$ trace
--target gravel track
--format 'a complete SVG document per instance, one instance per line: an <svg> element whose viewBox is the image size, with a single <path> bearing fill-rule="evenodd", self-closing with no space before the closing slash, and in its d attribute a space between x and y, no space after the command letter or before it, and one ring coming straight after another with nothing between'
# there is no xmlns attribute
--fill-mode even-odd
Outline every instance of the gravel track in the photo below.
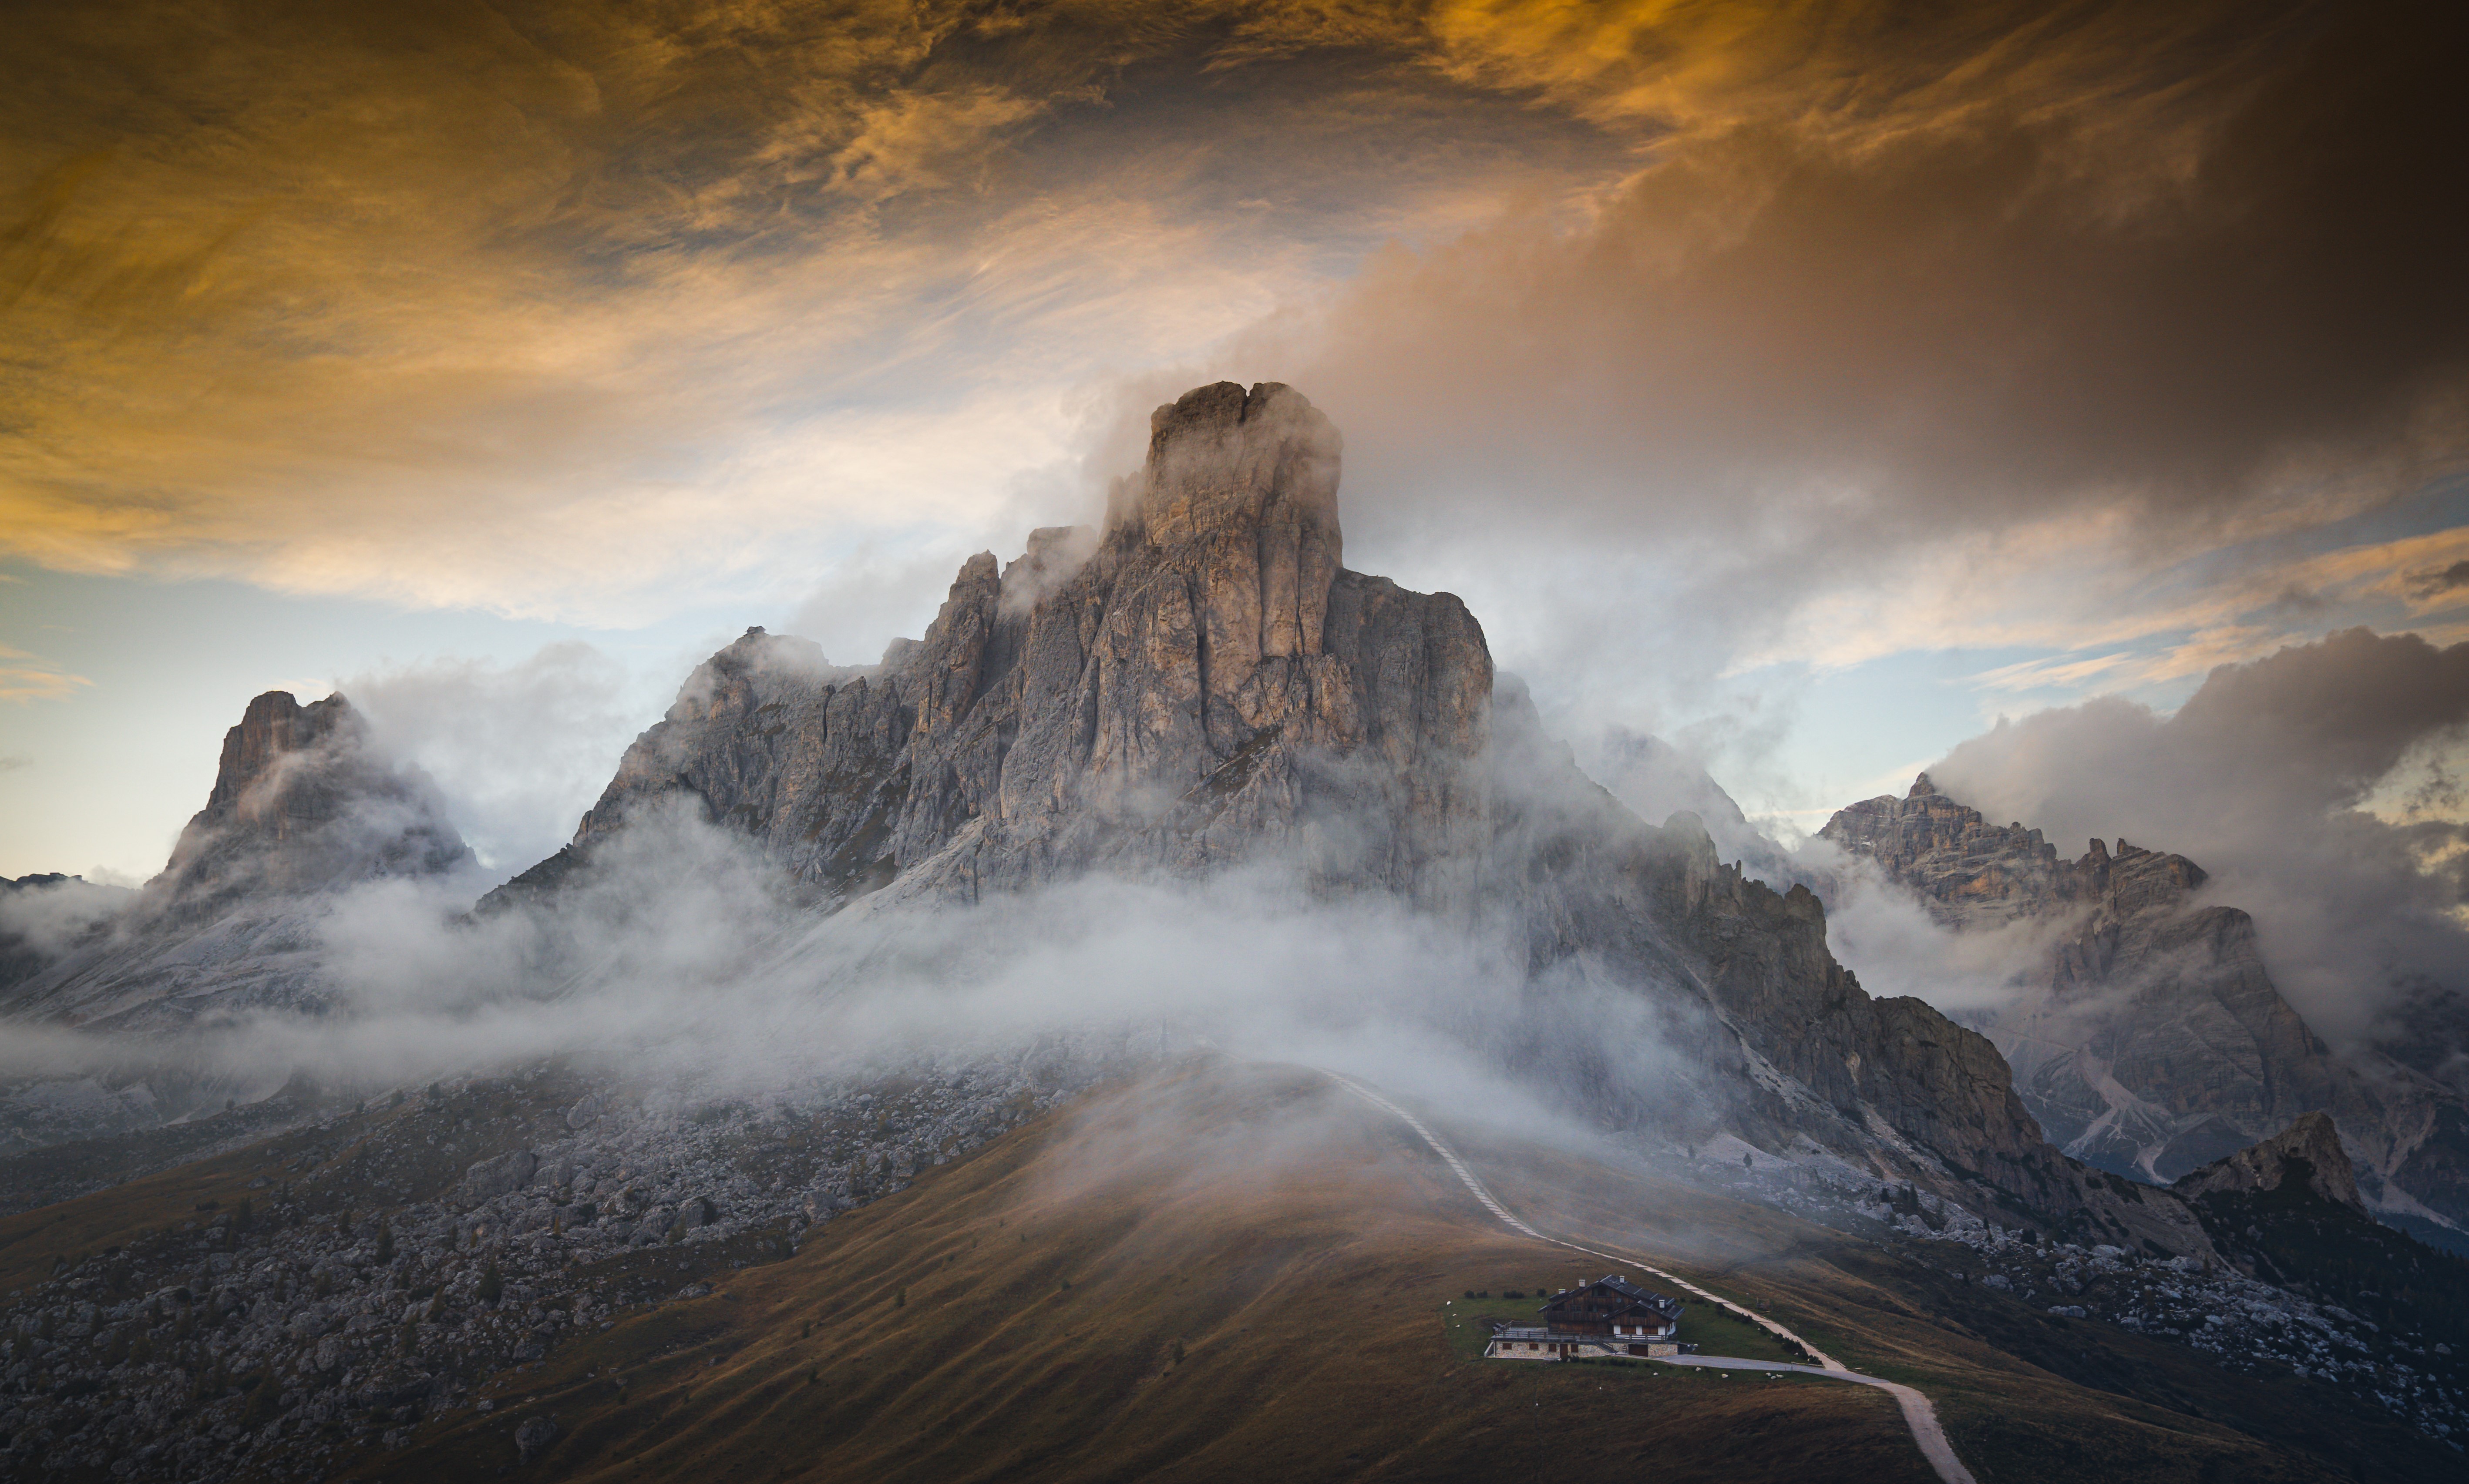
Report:
<svg viewBox="0 0 2469 1484"><path fill-rule="evenodd" d="M1496 1218L1520 1234L1544 1243L1639 1268L1800 1347L1819 1363L1812 1366L1713 1357L1673 1357L1660 1363L1718 1368L1809 1374L1878 1387L1894 1396L1916 1443L1944 1484L1977 1484L1946 1437L1929 1400L1914 1387L1853 1371L1780 1324L1627 1253L1604 1250L1544 1234L1508 1210L1457 1153L1414 1113L1354 1080L1331 1072L1333 1081L1406 1123L1438 1154L1480 1203Z"/></svg>

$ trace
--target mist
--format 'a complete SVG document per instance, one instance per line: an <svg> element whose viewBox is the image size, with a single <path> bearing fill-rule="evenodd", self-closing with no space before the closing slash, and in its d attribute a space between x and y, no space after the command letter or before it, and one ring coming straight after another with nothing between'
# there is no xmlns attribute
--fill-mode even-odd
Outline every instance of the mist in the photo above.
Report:
<svg viewBox="0 0 2469 1484"><path fill-rule="evenodd" d="M654 715L670 679L644 667L632 669L602 649L579 643L550 645L514 665L450 657L408 666L363 672L338 681L336 688L367 719L372 746L390 765L417 768L433 787L492 885L553 853L564 844L647 715Z"/></svg>
<svg viewBox="0 0 2469 1484"><path fill-rule="evenodd" d="M2264 954L2278 987L2315 1030L2336 1043L2423 1037L2434 1028L2421 1018L2429 1008L2469 993L2469 837L2454 780L2469 732L2469 643L2439 649L2417 636L2351 629L2248 663L2219 667L2173 715L2114 696L2034 714L1965 742L1928 769L1941 790L1993 817L2038 825L2070 856L2093 835L2189 856L2211 875L2201 900L2243 908L2254 917ZM2439 1062L2449 1048L2418 1046Z"/></svg>
<svg viewBox="0 0 2469 1484"><path fill-rule="evenodd" d="M1012 1060L1036 1047L1088 1066L1139 1065L1192 1050L1338 1070L1501 1127L1584 1138L1572 1108L1648 1109L1685 1124L1694 1073L1670 1044L1658 1012L1628 988L1569 976L1535 993L1505 940L1478 928L1451 932L1384 894L1316 895L1293 869L1270 864L1205 881L1139 881L1103 876L972 904L898 900L897 887L825 917L797 901L772 862L743 838L704 822L691 803L643 812L594 856L588 881L550 902L472 911L460 879L398 878L365 883L316 906L313 931L330 997L322 1014L227 1011L169 1035L49 1032L12 1039L0 1053L1 1076L161 1075L268 1091L295 1077L359 1095L559 1058L590 1072L701 1097L752 1096L931 1067Z"/></svg>

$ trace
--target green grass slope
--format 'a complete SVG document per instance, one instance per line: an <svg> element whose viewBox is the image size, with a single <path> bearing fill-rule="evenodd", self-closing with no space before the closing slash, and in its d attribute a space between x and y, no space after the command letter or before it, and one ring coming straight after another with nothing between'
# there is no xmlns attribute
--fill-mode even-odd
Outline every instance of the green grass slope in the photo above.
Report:
<svg viewBox="0 0 2469 1484"><path fill-rule="evenodd" d="M793 1259L736 1274L722 1294L667 1306L565 1346L541 1369L503 1379L496 1409L433 1422L410 1453L369 1463L354 1478L469 1477L516 1461L515 1429L532 1416L552 1417L562 1431L526 1473L553 1479L1481 1479L1524 1476L1536 1465L1689 1479L1929 1479L1886 1395L1825 1381L1768 1382L1655 1367L1527 1365L1472 1360L1451 1349L1443 1300L1535 1267L1543 1252L1498 1226L1409 1132L1309 1073L1213 1069L1142 1084L1022 1131L822 1230Z"/></svg>
<svg viewBox="0 0 2469 1484"><path fill-rule="evenodd" d="M2454 1480L2462 1476L2462 1455L2348 1393L2285 1374L2231 1374L2191 1349L2098 1321L2075 1320L1760 1205L1669 1183L1607 1177L1601 1164L1517 1145L1474 1143L1463 1149L1510 1206L1545 1233L1578 1235L1606 1251L1633 1253L1780 1320L1854 1369L1916 1385L1932 1397L1952 1443L1982 1484L2018 1484L2053 1478L2179 1480ZM1551 1277L1564 1283L1583 1263L1573 1254Z"/></svg>
<svg viewBox="0 0 2469 1484"><path fill-rule="evenodd" d="M490 1411L458 1405L427 1417L402 1451L338 1454L331 1476L394 1484L498 1475L565 1480L1511 1479L1544 1468L1735 1482L1930 1479L1888 1395L1837 1381L1640 1365L1483 1361L1484 1319L1533 1314L1535 1292L1599 1275L1610 1264L1513 1234L1488 1215L1411 1130L1313 1072L1211 1062L1083 1099L814 1232L796 1255L665 1247L575 1271L611 1300L675 1291L684 1269L638 1275L629 1263L700 1263L721 1292L633 1310L489 1384ZM2067 1477L2149 1481L2456 1478L2459 1455L2328 1388L2292 1378L2231 1375L2189 1350L2095 1322L2067 1320L1777 1211L1559 1152L1460 1130L1449 1134L1511 1206L1541 1228L1668 1268L1781 1319L1857 1368L1921 1385L1983 1484ZM273 1141L0 1222L0 1286L219 1204L328 1169L346 1193L418 1191L449 1179L471 1148L416 1170L376 1169L345 1131ZM1683 1330L1710 1353L1779 1358L1761 1334L1692 1304ZM490 1107L485 1154L547 1113L510 1103ZM515 1432L535 1417L555 1423L555 1439L519 1466Z"/></svg>

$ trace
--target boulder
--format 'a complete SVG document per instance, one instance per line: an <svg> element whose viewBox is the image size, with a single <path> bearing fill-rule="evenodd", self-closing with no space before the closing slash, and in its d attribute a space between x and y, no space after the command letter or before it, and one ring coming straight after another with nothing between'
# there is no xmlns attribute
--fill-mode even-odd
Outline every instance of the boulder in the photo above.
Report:
<svg viewBox="0 0 2469 1484"><path fill-rule="evenodd" d="M537 1415L525 1420L516 1428L515 1439L521 1464L527 1465L535 1461L560 1435L560 1426L551 1418L544 1415Z"/></svg>
<svg viewBox="0 0 2469 1484"><path fill-rule="evenodd" d="M473 1164L467 1170L456 1191L456 1201L467 1210L507 1194L526 1188L531 1182L539 1167L538 1157L529 1150L521 1150Z"/></svg>

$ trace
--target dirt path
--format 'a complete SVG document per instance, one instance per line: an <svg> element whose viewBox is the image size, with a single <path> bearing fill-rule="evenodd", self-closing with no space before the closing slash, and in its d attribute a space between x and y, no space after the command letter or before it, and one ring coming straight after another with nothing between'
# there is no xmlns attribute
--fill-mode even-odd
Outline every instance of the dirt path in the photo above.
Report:
<svg viewBox="0 0 2469 1484"><path fill-rule="evenodd" d="M1876 1387L1894 1395L1916 1443L1944 1484L1977 1484L1946 1437L1929 1400L1914 1387L1854 1372L1776 1321L1719 1296L1673 1273L1648 1264L1634 1254L1602 1250L1543 1234L1515 1216L1497 1199L1458 1154L1412 1112L1354 1080L1331 1072L1334 1081L1407 1124L1446 1164L1477 1200L1510 1228L1535 1240L1648 1272L1696 1297L1796 1345L1818 1362L1811 1366L1712 1357L1675 1357L1661 1363L1816 1375Z"/></svg>

